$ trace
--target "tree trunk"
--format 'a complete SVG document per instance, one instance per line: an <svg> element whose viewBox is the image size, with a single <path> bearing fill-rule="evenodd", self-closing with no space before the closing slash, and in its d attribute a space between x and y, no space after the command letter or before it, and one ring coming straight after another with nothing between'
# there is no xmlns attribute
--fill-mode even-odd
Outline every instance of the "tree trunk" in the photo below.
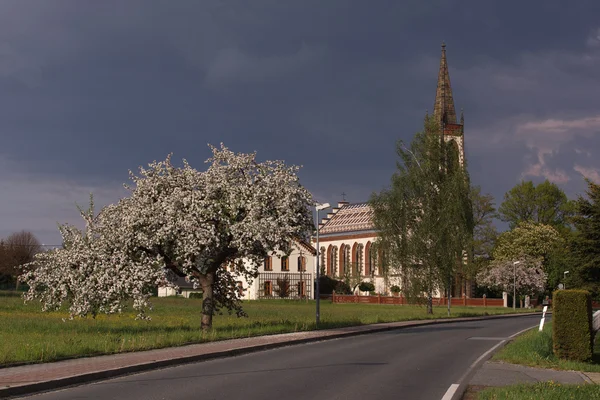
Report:
<svg viewBox="0 0 600 400"><path fill-rule="evenodd" d="M433 314L433 304L432 306L433 301L432 297L432 293L430 290L427 295L427 314Z"/></svg>
<svg viewBox="0 0 600 400"><path fill-rule="evenodd" d="M201 329L204 331L210 330L212 327L212 321L214 310L213 290L214 276L215 272L210 272L205 275L201 275L199 278L202 287L203 293L202 311L201 322Z"/></svg>

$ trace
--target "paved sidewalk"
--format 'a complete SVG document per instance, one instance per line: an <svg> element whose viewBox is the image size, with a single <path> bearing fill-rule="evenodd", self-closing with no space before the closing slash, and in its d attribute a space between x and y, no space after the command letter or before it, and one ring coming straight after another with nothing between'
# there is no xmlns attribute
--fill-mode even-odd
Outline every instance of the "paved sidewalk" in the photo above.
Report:
<svg viewBox="0 0 600 400"><path fill-rule="evenodd" d="M577 371L565 371L530 367L506 363L487 361L472 377L469 381L467 389L462 399L467 400L475 399L475 393L487 387L497 387L525 383L531 383L552 381L563 384L596 384L600 383L600 373L585 373Z"/></svg>
<svg viewBox="0 0 600 400"><path fill-rule="evenodd" d="M531 315L531 313L522 314L429 320L385 323L316 331L302 332L245 338L145 351L75 359L43 364L34 364L0 369L0 398L38 392L138 372L213 358L231 356L249 352L290 345L402 328L406 327L479 320Z"/></svg>
<svg viewBox="0 0 600 400"><path fill-rule="evenodd" d="M470 385L485 386L503 386L515 384L551 381L564 384L574 384L593 383L591 379L585 374L577 371L567 371L529 367L525 366L506 363L487 361L475 374L470 381Z"/></svg>

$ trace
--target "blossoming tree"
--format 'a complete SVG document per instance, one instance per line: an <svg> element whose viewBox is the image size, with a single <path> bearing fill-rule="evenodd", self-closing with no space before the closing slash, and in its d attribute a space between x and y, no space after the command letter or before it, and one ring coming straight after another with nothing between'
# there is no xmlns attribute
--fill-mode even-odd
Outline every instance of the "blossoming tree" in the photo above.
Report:
<svg viewBox="0 0 600 400"><path fill-rule="evenodd" d="M547 277L542 267L542 260L539 258L522 258L516 266L509 260L493 260L489 267L481 271L477 275L476 280L479 285L504 291L512 292L515 287L518 296L533 295L543 292L545 287Z"/></svg>
<svg viewBox="0 0 600 400"><path fill-rule="evenodd" d="M209 166L205 172L196 171L184 160L183 168L173 166L169 155L165 161L151 163L148 168L140 167L139 176L129 172L134 185L128 188L132 195L103 209L95 216L92 203L89 211L80 211L86 223L85 232L68 225L60 226L64 248L38 255L34 262L25 266L24 281L31 287L25 295L26 300L40 299L44 310L56 309L66 302L70 305L71 317L120 312L130 298L140 317L144 318L152 287L173 281L176 276L185 276L203 289L201 326L203 330L212 327L212 315L223 308L244 316L235 282L236 276L243 276L249 279L256 277L258 267L272 251L290 251L293 240L310 232L313 227L310 207L313 202L310 193L299 183L296 166L287 166L281 161L256 162L255 154L234 153L221 144L220 148L211 147L213 155L207 162ZM224 268L227 264L235 270Z"/></svg>

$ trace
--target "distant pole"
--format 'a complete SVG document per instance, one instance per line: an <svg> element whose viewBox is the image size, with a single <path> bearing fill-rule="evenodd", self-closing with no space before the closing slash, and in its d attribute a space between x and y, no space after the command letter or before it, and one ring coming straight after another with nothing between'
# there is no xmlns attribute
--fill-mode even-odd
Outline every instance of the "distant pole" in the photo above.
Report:
<svg viewBox="0 0 600 400"><path fill-rule="evenodd" d="M316 216L317 220L316 227L316 286L315 290L316 304L316 327L318 327L320 320L320 287L319 283L320 273L319 261L320 257L319 238L319 211L330 207L329 203L322 204L317 204L315 208L316 208Z"/></svg>
<svg viewBox="0 0 600 400"><path fill-rule="evenodd" d="M563 281L564 281L563 284L564 289L566 290L566 275L569 274L569 271L564 271L563 276L564 276Z"/></svg>
<svg viewBox="0 0 600 400"><path fill-rule="evenodd" d="M513 306L513 310L516 310L516 268L517 262L514 262L513 265Z"/></svg>

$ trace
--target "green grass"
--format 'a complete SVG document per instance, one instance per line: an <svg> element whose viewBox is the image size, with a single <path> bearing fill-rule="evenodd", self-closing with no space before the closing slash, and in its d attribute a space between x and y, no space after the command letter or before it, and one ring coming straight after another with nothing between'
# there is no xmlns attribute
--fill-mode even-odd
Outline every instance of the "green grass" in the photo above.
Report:
<svg viewBox="0 0 600 400"><path fill-rule="evenodd" d="M24 304L19 297L1 296L0 301L0 366L45 362L77 357L142 350L219 340L315 329L315 302L283 301L274 300L245 302L244 308L249 318L238 318L234 315L214 316L212 332L202 333L200 328L201 299L165 298L153 298L154 310L150 312L151 321L136 320L133 311L117 315L100 315L95 319L90 318L69 320L67 312L42 313L39 303ZM328 301L321 301L321 329L374 323L435 318L446 318L446 307L435 307L433 316L427 316L424 307L362 304L332 304ZM511 308L452 307L453 317L499 314L512 312Z"/></svg>
<svg viewBox="0 0 600 400"><path fill-rule="evenodd" d="M592 385L588 384L578 385L564 385L550 381L550 382L531 384L524 384L502 387L487 388L479 392L477 398L479 400L556 400L579 399L585 400L600 399L600 385Z"/></svg>
<svg viewBox="0 0 600 400"><path fill-rule="evenodd" d="M493 356L493 360L498 361L535 367L563 370L574 370L588 372L600 372L600 341L596 341L594 349L594 354L591 362L579 362L560 359L554 355L552 347L552 323L548 322L545 326L542 332L535 328L521 335Z"/></svg>

